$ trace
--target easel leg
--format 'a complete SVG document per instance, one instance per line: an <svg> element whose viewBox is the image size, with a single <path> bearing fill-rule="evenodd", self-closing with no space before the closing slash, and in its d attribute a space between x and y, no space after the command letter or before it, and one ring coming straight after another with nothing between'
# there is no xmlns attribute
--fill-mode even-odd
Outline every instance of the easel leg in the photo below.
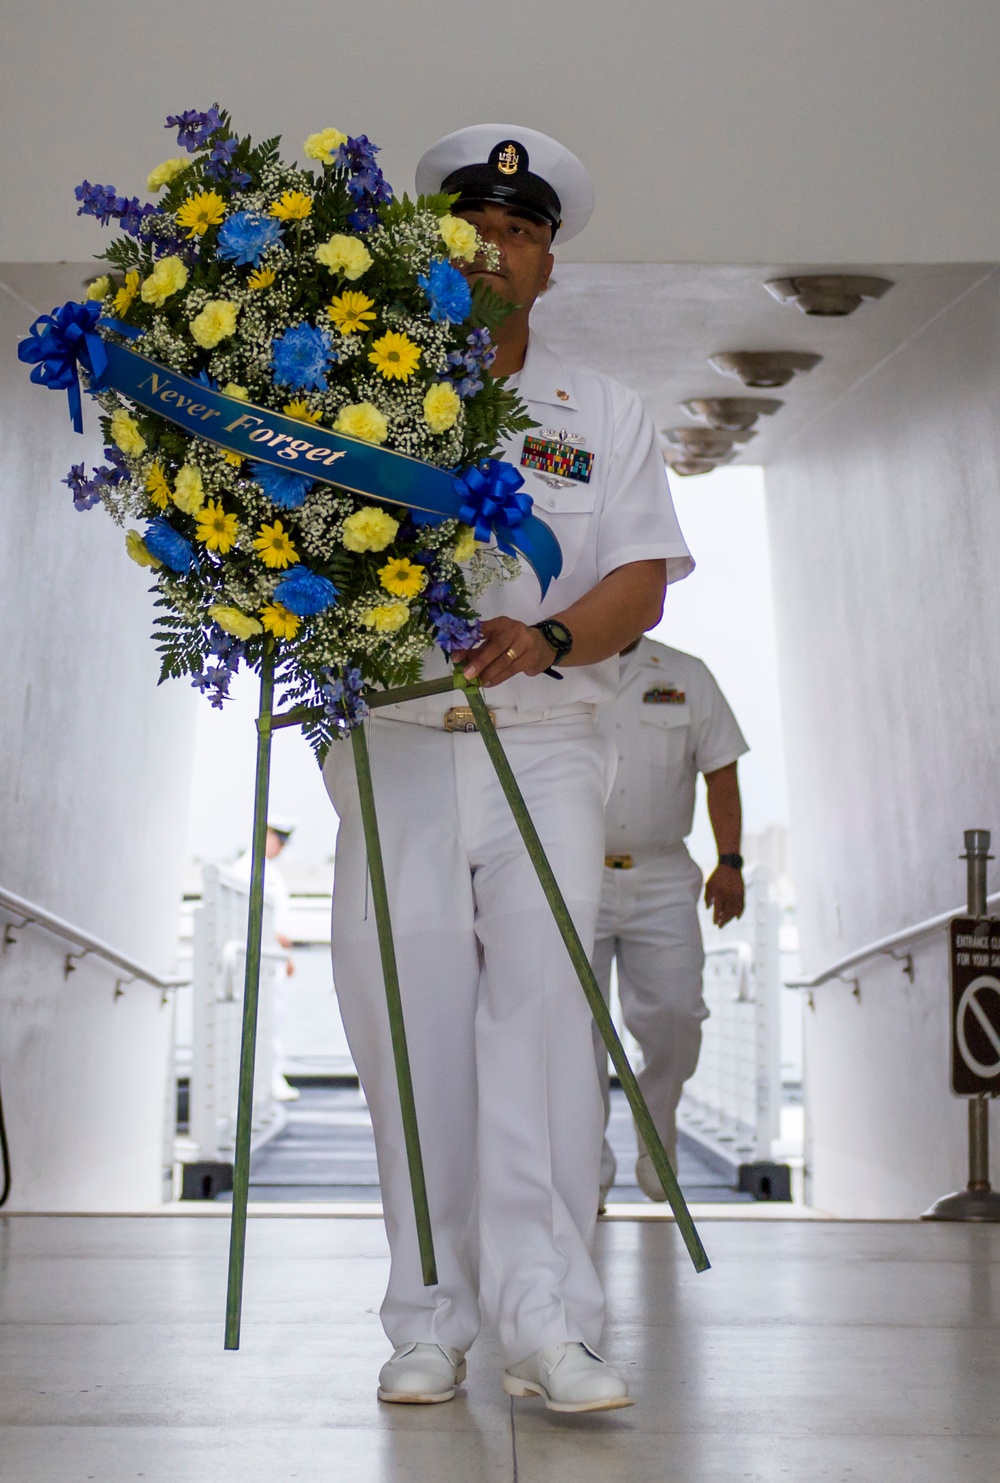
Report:
<svg viewBox="0 0 1000 1483"><path fill-rule="evenodd" d="M652 1161L696 1271L708 1270L710 1263L619 1038L568 909L536 831L478 685L463 685L477 724L569 954L628 1101L638 1129Z"/></svg>
<svg viewBox="0 0 1000 1483"><path fill-rule="evenodd" d="M385 990L416 1223L424 1286L437 1284L436 1266L403 1015L372 781L370 760L364 726L359 724L352 730L352 740Z"/></svg>
<svg viewBox="0 0 1000 1483"><path fill-rule="evenodd" d="M226 1350L239 1349L247 1211L262 930L264 880L275 659L273 646L267 646L262 660L252 847L252 862L247 939L232 1208L225 1341Z"/></svg>

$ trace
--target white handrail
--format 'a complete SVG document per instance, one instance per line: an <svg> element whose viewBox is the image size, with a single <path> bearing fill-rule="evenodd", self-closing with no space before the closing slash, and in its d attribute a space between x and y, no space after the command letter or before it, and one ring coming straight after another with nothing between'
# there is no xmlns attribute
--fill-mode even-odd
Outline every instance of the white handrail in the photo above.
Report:
<svg viewBox="0 0 1000 1483"><path fill-rule="evenodd" d="M811 990L834 979L842 979L846 972L871 958L881 955L896 957L896 949L913 943L947 925L953 917L966 915L966 908L959 906L872 943L836 961L814 976L785 980L786 987ZM1000 904L1000 892L987 897L987 908ZM907 970L912 978L912 962ZM903 960L909 960L909 954L903 954Z"/></svg>
<svg viewBox="0 0 1000 1483"><path fill-rule="evenodd" d="M175 975L160 975L126 955L119 952L102 940L67 922L53 913L7 890L0 888L0 906L22 918L20 922L7 924L3 938L4 950L16 941L14 933L29 925L37 925L73 944L80 951L66 954L64 973L66 978L77 967L74 961L93 954L121 970L126 977L118 982L141 981L163 991L190 982L188 978Z"/></svg>

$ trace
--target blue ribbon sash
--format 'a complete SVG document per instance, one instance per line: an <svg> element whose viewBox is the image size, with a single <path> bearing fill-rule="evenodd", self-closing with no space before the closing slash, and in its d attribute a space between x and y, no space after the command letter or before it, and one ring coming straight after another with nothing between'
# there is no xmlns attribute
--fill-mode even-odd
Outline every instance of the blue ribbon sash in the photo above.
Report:
<svg viewBox="0 0 1000 1483"><path fill-rule="evenodd" d="M543 596L562 568L559 544L549 527L531 513L531 498L512 489L513 466L492 458L459 476L409 456L351 438L229 396L159 364L129 348L105 340L106 364L101 374L91 378L91 390L111 389L225 450L343 488L355 494L474 524L480 539L493 530L502 548L515 550L528 561L537 576ZM477 496L470 501L469 481L474 483Z"/></svg>

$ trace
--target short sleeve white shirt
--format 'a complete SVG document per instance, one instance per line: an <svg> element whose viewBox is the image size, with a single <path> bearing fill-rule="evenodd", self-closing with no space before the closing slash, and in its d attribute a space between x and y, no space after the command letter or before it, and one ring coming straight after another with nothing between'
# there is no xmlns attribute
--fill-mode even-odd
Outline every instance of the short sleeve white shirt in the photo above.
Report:
<svg viewBox="0 0 1000 1483"><path fill-rule="evenodd" d="M697 776L729 765L749 750L735 717L713 675L700 659L644 637L620 667L618 698L598 711L597 726L616 746L620 762L606 816L606 844L610 854L665 850L682 842L692 829Z"/></svg>
<svg viewBox="0 0 1000 1483"><path fill-rule="evenodd" d="M505 442L502 455L521 472L536 515L550 526L562 550L562 570L542 600L538 579L525 561L516 580L492 583L478 599L481 617L509 616L530 625L570 607L617 567L642 560L666 559L668 583L689 575L695 566L678 525L655 430L637 395L601 373L569 366L532 333L522 371L510 379L538 426L528 435L573 445L593 454L589 481L548 480L535 469L521 465L525 434L516 435ZM537 713L598 704L611 700L617 692L620 660L614 656L600 664L565 668L562 678L517 676L488 690L490 706ZM448 695L386 709L396 719L416 721L438 715L456 702ZM425 658L424 678L447 674L449 666L437 650Z"/></svg>

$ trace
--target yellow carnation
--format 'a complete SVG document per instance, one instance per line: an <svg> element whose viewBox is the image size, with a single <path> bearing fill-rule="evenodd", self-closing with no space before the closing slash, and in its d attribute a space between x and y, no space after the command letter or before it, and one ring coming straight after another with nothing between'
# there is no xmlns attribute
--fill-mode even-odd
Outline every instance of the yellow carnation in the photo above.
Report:
<svg viewBox="0 0 1000 1483"><path fill-rule="evenodd" d="M190 329L192 336L199 345L207 349L212 349L235 332L238 307L235 302L223 300L211 300L191 322Z"/></svg>
<svg viewBox="0 0 1000 1483"><path fill-rule="evenodd" d="M247 615L237 608L223 604L214 604L208 608L208 615L226 632L239 639L245 639L263 632L263 625L257 620Z"/></svg>
<svg viewBox="0 0 1000 1483"><path fill-rule="evenodd" d="M460 526L458 536L453 551L453 555L456 562L463 563L469 560L479 545L473 528L468 526Z"/></svg>
<svg viewBox="0 0 1000 1483"><path fill-rule="evenodd" d="M139 531L135 529L129 529L126 534L126 551L129 557L139 565L143 567L159 568L162 564L160 560L153 556L146 547L145 542Z"/></svg>
<svg viewBox="0 0 1000 1483"><path fill-rule="evenodd" d="M233 398L245 401L249 399L249 394L246 388L234 382L230 381L222 390L223 394Z"/></svg>
<svg viewBox="0 0 1000 1483"><path fill-rule="evenodd" d="M204 493L202 476L198 468L190 464L184 464L176 476L173 499L178 508L185 513L193 515L200 511L204 503Z"/></svg>
<svg viewBox="0 0 1000 1483"><path fill-rule="evenodd" d="M341 409L334 424L334 430L350 437L376 444L384 443L388 434L388 423L384 415L369 401L356 404L351 404Z"/></svg>
<svg viewBox="0 0 1000 1483"><path fill-rule="evenodd" d="M103 275L95 279L88 287L84 298L89 301L96 301L103 300L109 292L111 287L111 281L108 275Z"/></svg>
<svg viewBox="0 0 1000 1483"><path fill-rule="evenodd" d="M452 428L456 423L461 406L461 400L454 388L449 382L443 381L431 386L426 393L423 400L423 409L424 419L432 433L442 433Z"/></svg>
<svg viewBox="0 0 1000 1483"><path fill-rule="evenodd" d="M379 569L380 585L394 596L404 598L416 597L423 589L427 581L427 573L425 567L406 558L391 558L386 565Z"/></svg>
<svg viewBox="0 0 1000 1483"><path fill-rule="evenodd" d="M346 141L348 136L334 128L327 128L319 132L310 134L304 143L303 150L306 157L317 160L325 164L331 164L335 153Z"/></svg>
<svg viewBox="0 0 1000 1483"><path fill-rule="evenodd" d="M410 613L408 605L401 601L393 601L374 606L361 616L361 621L364 625L381 633L390 633L399 630L408 620Z"/></svg>
<svg viewBox="0 0 1000 1483"><path fill-rule="evenodd" d="M174 179L192 163L190 157L174 157L163 162L152 170L147 178L147 189L151 191L157 191Z"/></svg>
<svg viewBox="0 0 1000 1483"><path fill-rule="evenodd" d="M346 548L355 552L382 551L394 539L399 528L399 523L379 507L363 507L345 519L343 526L342 540Z"/></svg>
<svg viewBox="0 0 1000 1483"><path fill-rule="evenodd" d="M450 257L470 262L474 260L479 249L478 236L475 228L469 221L447 214L439 220L439 230Z"/></svg>
<svg viewBox="0 0 1000 1483"><path fill-rule="evenodd" d="M126 271L124 283L115 296L112 306L115 314L120 316L127 312L133 301L139 291L141 274L135 269Z"/></svg>
<svg viewBox="0 0 1000 1483"><path fill-rule="evenodd" d="M334 234L329 240L316 248L314 254L315 259L334 273L338 274L351 281L358 279L372 266L373 258L365 246L357 238L342 234Z"/></svg>
<svg viewBox="0 0 1000 1483"><path fill-rule="evenodd" d="M302 619L279 603L269 603L261 611L261 620L264 628L275 637L289 639L294 638L301 624Z"/></svg>
<svg viewBox="0 0 1000 1483"><path fill-rule="evenodd" d="M155 462L145 476L145 485L146 491L153 503L163 511L167 508L170 498L170 489L168 481L161 466Z"/></svg>
<svg viewBox="0 0 1000 1483"><path fill-rule="evenodd" d="M160 308L167 299L185 286L188 280L188 268L180 257L171 255L159 259L155 265L152 272L142 285L141 292L142 301Z"/></svg>
<svg viewBox="0 0 1000 1483"><path fill-rule="evenodd" d="M146 450L146 442L139 431L136 421L124 409L117 409L111 417L111 438L127 456L137 456Z"/></svg>

